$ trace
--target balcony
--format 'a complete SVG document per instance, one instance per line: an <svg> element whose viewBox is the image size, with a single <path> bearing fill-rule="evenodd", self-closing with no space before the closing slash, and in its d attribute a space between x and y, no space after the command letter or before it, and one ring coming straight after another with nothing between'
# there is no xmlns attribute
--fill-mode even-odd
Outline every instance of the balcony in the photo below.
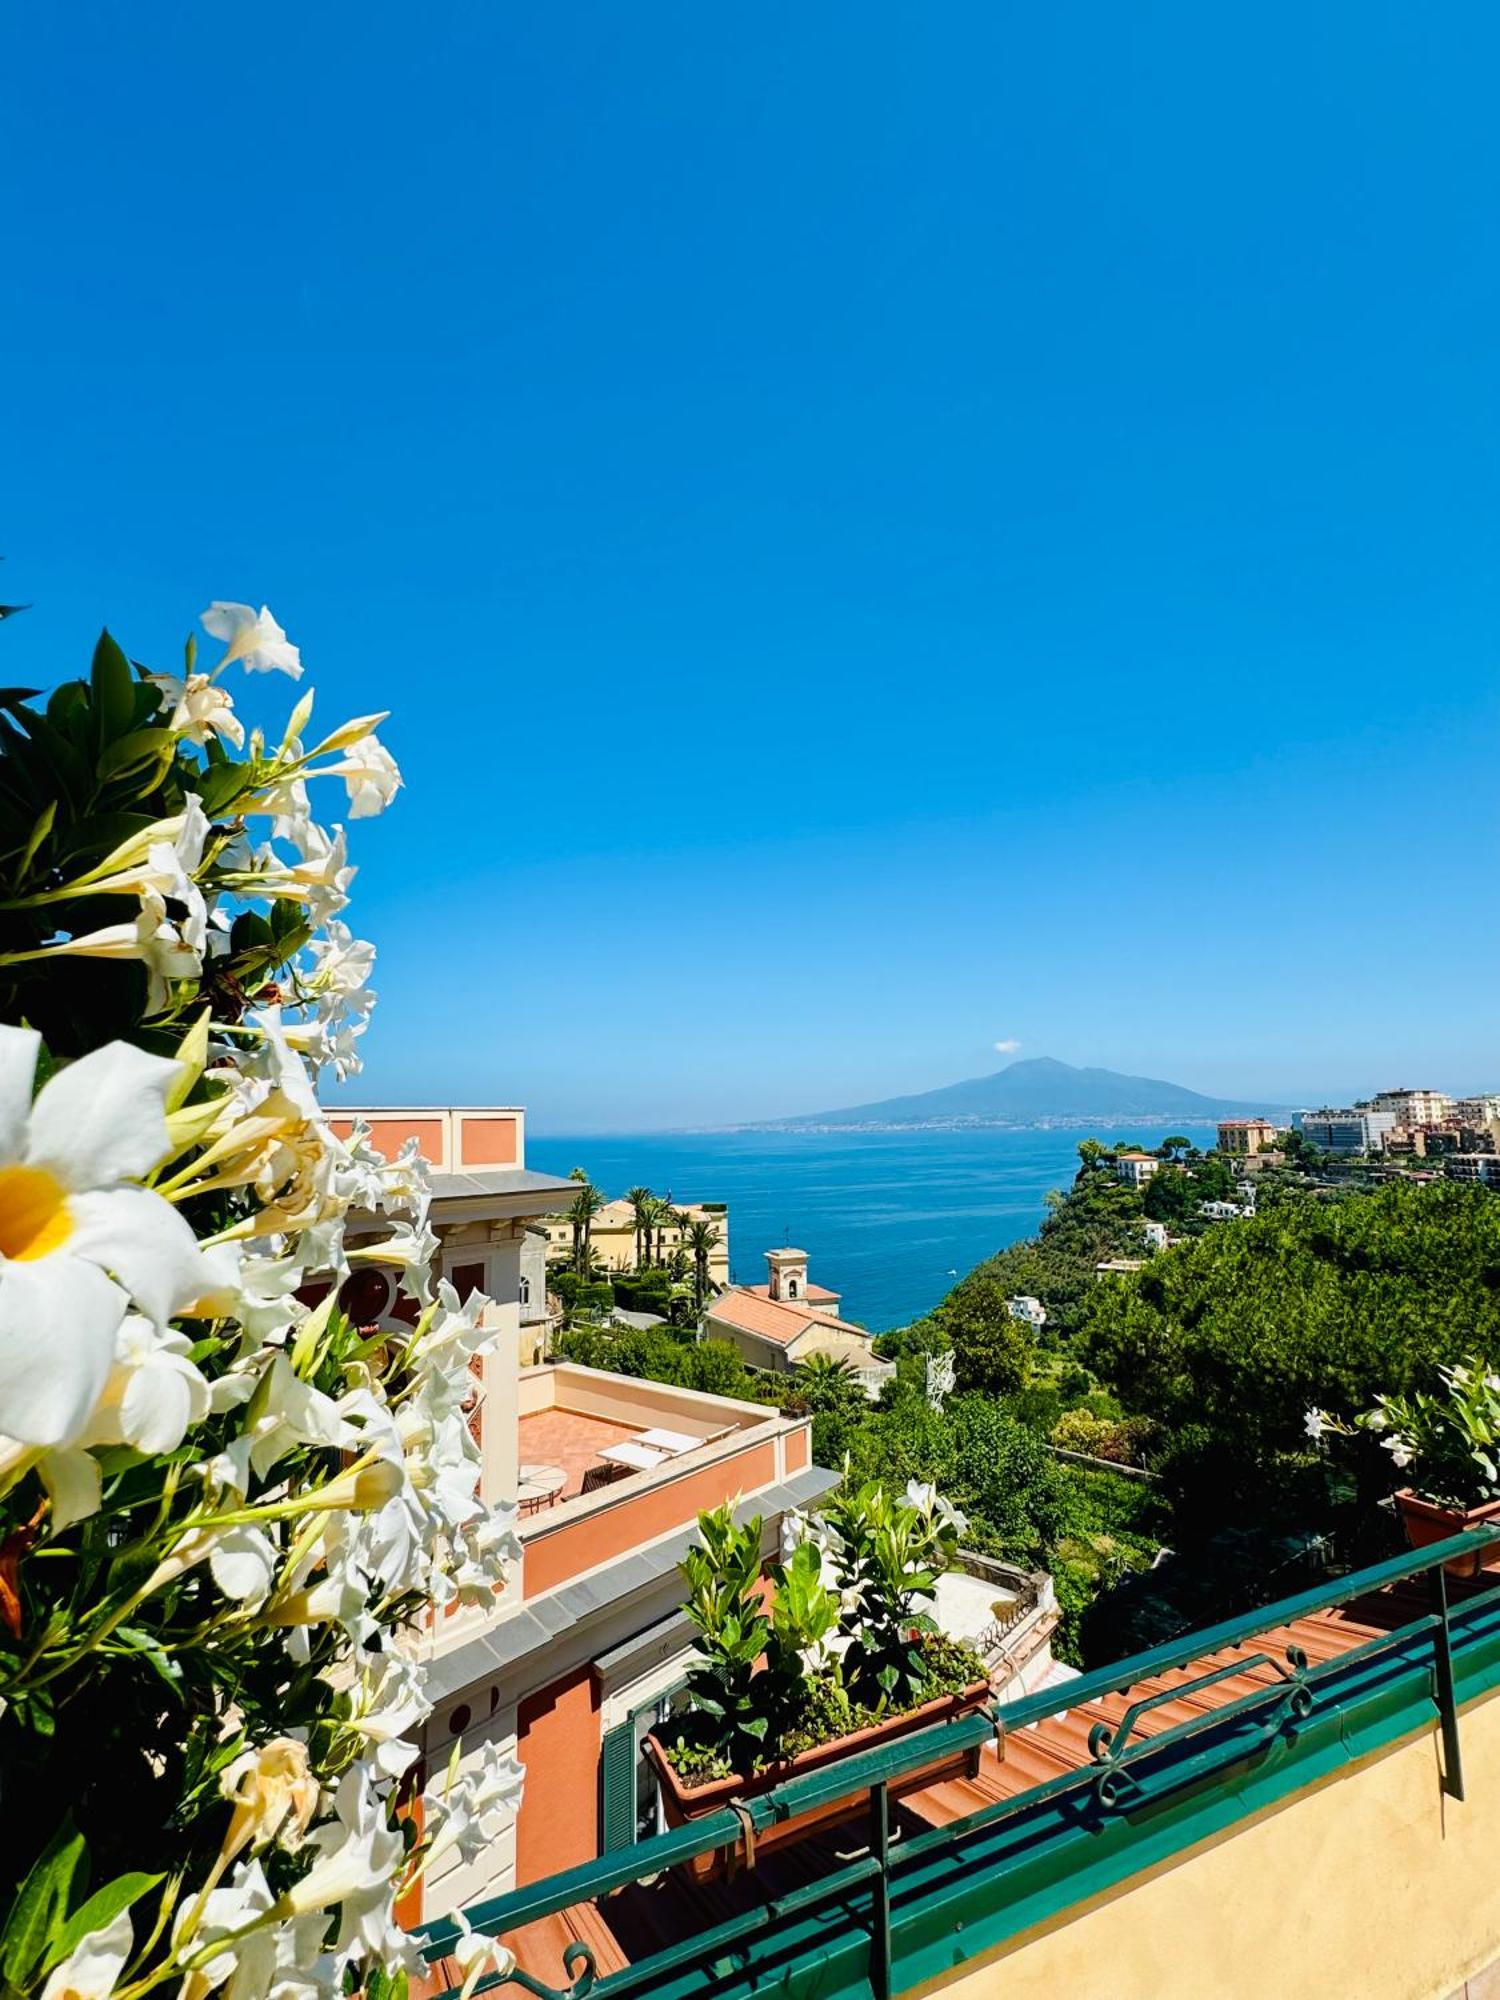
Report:
<svg viewBox="0 0 1500 2000"><path fill-rule="evenodd" d="M775 1408L562 1362L524 1370L519 1377L517 1439L524 1596L528 1599L592 1568L631 1553L677 1529L689 1529L701 1510L740 1497L766 1496L768 1513L802 1498L799 1484L812 1478L809 1419L785 1416ZM829 1483L828 1475L817 1474L818 1491Z"/></svg>
<svg viewBox="0 0 1500 2000"><path fill-rule="evenodd" d="M797 1778L768 1794L469 1910L475 1927L508 1939L529 1992L683 2000L706 1992L884 2000L904 1992L962 1988L966 2000L1067 1994L1074 2000L1229 2000L1271 1989L1295 1999L1421 2000L1482 1990L1477 1976L1500 1958L1500 1910L1492 1887L1500 1804L1500 1577L1448 1578L1443 1564L1500 1540L1493 1527L1406 1555L1128 1660ZM869 1830L821 1834L757 1857L756 1834L779 1820L865 1795ZM959 1751L969 1755L968 1773L889 1800L889 1788ZM718 1849L739 1857L730 1879L700 1885L681 1864ZM422 1949L441 1974L453 1927L428 1925Z"/></svg>

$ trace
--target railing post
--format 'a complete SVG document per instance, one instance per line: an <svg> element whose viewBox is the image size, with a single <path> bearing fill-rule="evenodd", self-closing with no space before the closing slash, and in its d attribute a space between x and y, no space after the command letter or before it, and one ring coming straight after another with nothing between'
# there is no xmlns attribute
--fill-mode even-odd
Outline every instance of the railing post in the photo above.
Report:
<svg viewBox="0 0 1500 2000"><path fill-rule="evenodd" d="M889 1875L889 1809L887 1783L882 1781L872 1785L870 1792L870 1848L879 1868L872 1882L871 1983L876 2000L890 2000L892 1967L891 1961Z"/></svg>
<svg viewBox="0 0 1500 2000"><path fill-rule="evenodd" d="M1434 1668L1435 1694L1440 1717L1443 1746L1442 1790L1460 1802L1465 1795L1450 1638L1448 1597L1444 1567L1439 1564L1428 1571L1431 1603L1437 1620L1434 1629Z"/></svg>

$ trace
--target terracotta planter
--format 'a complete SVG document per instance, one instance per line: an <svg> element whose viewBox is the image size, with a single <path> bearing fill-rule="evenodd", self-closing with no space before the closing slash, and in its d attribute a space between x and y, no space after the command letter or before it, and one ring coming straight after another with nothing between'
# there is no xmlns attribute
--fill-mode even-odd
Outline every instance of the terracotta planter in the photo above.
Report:
<svg viewBox="0 0 1500 2000"><path fill-rule="evenodd" d="M757 1797L789 1779L926 1727L973 1713L992 1697L988 1681L979 1681L957 1694L939 1697L915 1709L821 1744L748 1779L736 1776L687 1787L676 1774L656 1733L647 1736L645 1747L655 1769L668 1825L675 1828L718 1810L732 1802ZM804 1835L816 1827L830 1827L852 1820L865 1810L868 1788L863 1788L787 1820L757 1835L756 1850L768 1849ZM931 1784L959 1775L973 1775L979 1753L974 1749L943 1755L888 1786L892 1801ZM695 1879L707 1881L727 1871L736 1850L727 1847L696 1857L684 1866Z"/></svg>
<svg viewBox="0 0 1500 2000"><path fill-rule="evenodd" d="M1409 1544L1414 1550L1428 1547L1468 1528L1500 1521L1500 1499L1465 1510L1438 1505L1421 1497L1411 1489L1402 1489L1394 1495ZM1448 1574L1472 1579L1482 1571L1500 1570L1500 1542L1481 1553L1450 1561L1443 1565Z"/></svg>

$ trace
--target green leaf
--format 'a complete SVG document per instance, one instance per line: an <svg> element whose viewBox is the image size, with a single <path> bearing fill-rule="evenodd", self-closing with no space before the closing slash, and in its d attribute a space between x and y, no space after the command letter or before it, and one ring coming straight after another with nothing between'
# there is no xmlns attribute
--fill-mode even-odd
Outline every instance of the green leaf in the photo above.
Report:
<svg viewBox="0 0 1500 2000"><path fill-rule="evenodd" d="M164 1879L164 1874L131 1871L104 1885L75 1910L49 1949L39 1970L43 1975L69 1954L90 1933L106 1926Z"/></svg>
<svg viewBox="0 0 1500 2000"><path fill-rule="evenodd" d="M16 871L18 878L24 878L39 848L50 832L55 820L58 802L54 798L45 807L34 826L23 851Z"/></svg>
<svg viewBox="0 0 1500 2000"><path fill-rule="evenodd" d="M98 762L98 774L101 780L117 778L138 770L145 770L154 763L160 766L160 771L146 781L152 790L171 762L175 753L175 741L168 731L158 726L130 730L114 739L103 752Z"/></svg>
<svg viewBox="0 0 1500 2000"><path fill-rule="evenodd" d="M25 1990L34 1980L38 1966L62 1926L73 1880L86 1856L86 1845L67 1814L20 1886L0 1937L0 1974L10 1986Z"/></svg>
<svg viewBox="0 0 1500 2000"><path fill-rule="evenodd" d="M106 629L97 643L91 668L91 683L95 713L96 748L99 752L130 729L134 716L135 678L127 658Z"/></svg>
<svg viewBox="0 0 1500 2000"><path fill-rule="evenodd" d="M179 1696L182 1677L182 1665L169 1655L155 1636L139 1628L121 1625L114 1634L115 1642L137 1652L168 1686Z"/></svg>

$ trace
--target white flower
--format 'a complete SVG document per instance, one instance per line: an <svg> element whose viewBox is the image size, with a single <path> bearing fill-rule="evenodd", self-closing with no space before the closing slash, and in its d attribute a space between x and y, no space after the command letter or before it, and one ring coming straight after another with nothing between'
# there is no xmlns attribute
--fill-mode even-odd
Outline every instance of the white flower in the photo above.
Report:
<svg viewBox="0 0 1500 2000"><path fill-rule="evenodd" d="M215 1583L224 1596L236 1602L258 1601L268 1593L275 1577L279 1553L266 1531L247 1524L241 1524L216 1535L208 1554L209 1567Z"/></svg>
<svg viewBox="0 0 1500 2000"><path fill-rule="evenodd" d="M1330 1421L1326 1413L1316 1408L1311 1408L1307 1411L1304 1421L1305 1434L1313 1441L1321 1441L1330 1429Z"/></svg>
<svg viewBox="0 0 1500 2000"><path fill-rule="evenodd" d="M396 761L373 734L361 741L344 759L323 769L318 775L341 775L345 778L351 818L356 819L378 815L388 806L403 782Z"/></svg>
<svg viewBox="0 0 1500 2000"><path fill-rule="evenodd" d="M229 693L207 674L194 673L182 678L166 674L152 674L150 679L161 687L171 708L167 726L172 733L192 743L202 745L215 735L239 748L243 746L245 733L243 725L235 714Z"/></svg>
<svg viewBox="0 0 1500 2000"><path fill-rule="evenodd" d="M439 1793L425 1793L426 1824L435 1828L428 1854L428 1865L436 1857L455 1847L464 1863L472 1862L486 1851L513 1820L521 1802L526 1770L513 1755L502 1752L496 1743L485 1744L476 1768L463 1772Z"/></svg>
<svg viewBox="0 0 1500 2000"><path fill-rule="evenodd" d="M465 1996L472 1992L480 1979L490 1972L497 1975L500 1982L507 1980L516 1963L513 1953L496 1937L473 1929L465 1912L461 1910L455 1914L459 1932L448 1953L457 1964L462 1975L461 1994Z"/></svg>
<svg viewBox="0 0 1500 2000"><path fill-rule="evenodd" d="M175 1329L162 1329L138 1314L128 1314L116 1336L116 1361L86 1435L88 1444L126 1444L143 1453L168 1453L177 1450L190 1426L202 1422L210 1407L209 1384L190 1357L189 1340Z"/></svg>
<svg viewBox="0 0 1500 2000"><path fill-rule="evenodd" d="M3 1025L0 1029L0 1405L6 1434L36 1446L70 1442L80 1435L100 1400L115 1359L117 1334L130 1298L158 1326L195 1302L205 1282L201 1253L187 1222L160 1195L129 1183L148 1172L169 1150L164 1106L180 1066L116 1041L57 1071L30 1102L40 1037L32 1030Z"/></svg>
<svg viewBox="0 0 1500 2000"><path fill-rule="evenodd" d="M344 1445L359 1442L348 1434L335 1401L298 1377L284 1355L275 1355L253 1397L251 1411L252 1465L258 1477L265 1478L281 1458L298 1445Z"/></svg>
<svg viewBox="0 0 1500 2000"><path fill-rule="evenodd" d="M128 1912L120 1912L107 1927L88 1934L62 1962L53 1969L41 1991L41 2000L105 2000L115 1989L134 1948L132 1924Z"/></svg>
<svg viewBox="0 0 1500 2000"><path fill-rule="evenodd" d="M316 1829L310 1840L320 1856L308 1874L289 1888L280 1905L291 1916L338 1906L340 1918L336 1950L342 1955L378 1955L390 1932L391 1882L405 1856L402 1835L387 1824L385 1807L370 1785L368 1773L356 1764L341 1779L336 1799L337 1823Z"/></svg>
<svg viewBox="0 0 1500 2000"><path fill-rule="evenodd" d="M372 1747L373 1760L383 1776L395 1779L403 1775L420 1754L415 1735L433 1708L425 1693L425 1673L420 1667L399 1655L384 1655L376 1668L369 1670L351 1692L352 1710L346 1725L366 1739Z"/></svg>
<svg viewBox="0 0 1500 2000"><path fill-rule="evenodd" d="M951 1503L941 1496L933 1482L921 1482L914 1479L908 1481L905 1496L907 1503L925 1518L944 1529L950 1529L956 1535L962 1535L968 1526L967 1517Z"/></svg>
<svg viewBox="0 0 1500 2000"><path fill-rule="evenodd" d="M287 641L286 634L265 605L257 614L249 604L215 600L201 616L201 622L210 635L225 642L227 650L220 665L239 659L250 672L282 671L297 680L302 674L299 649Z"/></svg>
<svg viewBox="0 0 1500 2000"><path fill-rule="evenodd" d="M282 1736L242 1753L220 1773L220 1793L236 1807L224 1847L232 1854L246 1843L260 1849L273 1842L292 1852L299 1847L321 1800L319 1782L311 1770L306 1745L294 1738Z"/></svg>
<svg viewBox="0 0 1500 2000"><path fill-rule="evenodd" d="M206 940L206 911L196 890L181 919L172 918L161 895L149 887L142 895L141 909L134 921L105 926L95 931L38 948L33 957L78 956L143 962L149 975L147 1014L160 1013L169 999L169 981L197 978L202 968L202 954Z"/></svg>
<svg viewBox="0 0 1500 2000"><path fill-rule="evenodd" d="M333 834L310 822L302 832L300 862L284 863L269 846L258 851L255 869L247 885L251 893L304 903L315 926L322 925L348 905L347 889L355 871L347 863L347 841L342 827L336 827Z"/></svg>
<svg viewBox="0 0 1500 2000"><path fill-rule="evenodd" d="M35 1466L52 1502L52 1527L58 1531L97 1512L102 1492L101 1468L91 1447L123 1444L148 1454L174 1451L190 1426L209 1412L209 1384L188 1357L189 1342L173 1328L163 1331L132 1312L124 1317L116 1336L116 1359L99 1402L82 1431L70 1443L41 1451ZM9 1458L19 1450L10 1439L0 1438L0 1455Z"/></svg>

